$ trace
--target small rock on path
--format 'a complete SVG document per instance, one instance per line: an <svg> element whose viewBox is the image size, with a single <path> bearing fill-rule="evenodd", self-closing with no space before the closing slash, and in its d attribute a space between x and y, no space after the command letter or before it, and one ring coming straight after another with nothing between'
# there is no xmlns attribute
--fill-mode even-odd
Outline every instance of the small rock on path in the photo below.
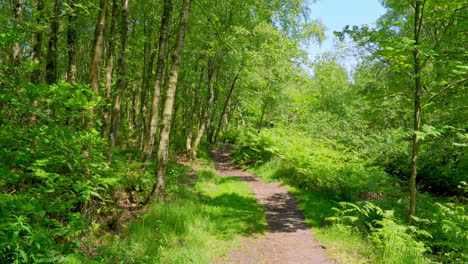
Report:
<svg viewBox="0 0 468 264"><path fill-rule="evenodd" d="M338 263L334 260L327 258L326 252L323 246L319 243L313 240L313 234L305 223L303 214L297 207L297 200L278 182L265 182L258 177L241 169L230 161L230 155L226 151L220 150L212 150L210 153L214 162L218 175L228 177L237 177L248 183L252 186L253 192L259 204L266 208L268 225L271 230L259 237L246 237L242 239L242 244L241 249L229 253L227 261L221 261L218 263L228 264L232 263L241 264L293 264Z"/></svg>

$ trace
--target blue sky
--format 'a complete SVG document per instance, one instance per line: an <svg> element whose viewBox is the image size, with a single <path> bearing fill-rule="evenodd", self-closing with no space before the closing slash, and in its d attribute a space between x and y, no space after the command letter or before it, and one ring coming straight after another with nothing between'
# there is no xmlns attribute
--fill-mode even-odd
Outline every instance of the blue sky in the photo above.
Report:
<svg viewBox="0 0 468 264"><path fill-rule="evenodd" d="M312 60L318 55L324 52L333 50L334 36L333 31L341 31L345 25L350 25L351 26L356 25L360 26L364 24L375 25L376 20L385 13L385 8L381 5L379 0L319 0L310 6L311 12L310 19L321 19L327 29L326 34L326 39L320 47L318 44L311 44L308 48L309 58Z"/></svg>

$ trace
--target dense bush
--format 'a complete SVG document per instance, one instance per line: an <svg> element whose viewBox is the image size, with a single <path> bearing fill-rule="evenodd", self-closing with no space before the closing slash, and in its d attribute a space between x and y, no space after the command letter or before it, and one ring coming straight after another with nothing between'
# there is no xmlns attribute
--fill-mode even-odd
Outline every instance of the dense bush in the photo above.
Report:
<svg viewBox="0 0 468 264"><path fill-rule="evenodd" d="M91 218L106 210L102 205L110 200L109 195L112 189L119 185L120 179L109 166L107 156L108 150L107 145L95 130L87 130L65 125L70 122L79 122L88 106L89 89L85 86L78 85L73 89L67 82L56 85L36 87L32 85L17 88L15 92L32 96L9 97L2 93L2 105L11 109L6 116L2 116L3 121L0 126L0 262L5 263L11 262L20 263L55 262L60 261L63 256L87 248L82 242ZM30 107L35 98L39 107L35 108ZM35 118L28 125L24 125L24 120Z"/></svg>
<svg viewBox="0 0 468 264"><path fill-rule="evenodd" d="M368 165L367 162L341 144L330 140L320 143L304 133L278 128L273 129L264 129L258 136L248 132L239 136L237 149L232 152L234 160L247 164L254 163L258 165L265 163L274 158L281 160L281 166L285 169L293 170L288 175L288 181L301 188L312 190L330 191L349 199L356 199L370 192L384 192L389 185L394 185L396 181L390 177L381 168Z"/></svg>
<svg viewBox="0 0 468 264"><path fill-rule="evenodd" d="M398 207L390 206L388 202L380 201L369 201L353 203L340 202L338 208L333 208L335 215L326 219L335 225L344 225L353 228L366 236L368 240L376 248L375 257L379 263L427 263L430 259L445 263L465 263L468 259L468 238L465 227L468 223L468 219L466 215L466 206L436 202L429 197L424 197L428 200L421 205L425 209L420 218L416 218L417 226L408 226ZM377 203L389 209L382 209Z"/></svg>

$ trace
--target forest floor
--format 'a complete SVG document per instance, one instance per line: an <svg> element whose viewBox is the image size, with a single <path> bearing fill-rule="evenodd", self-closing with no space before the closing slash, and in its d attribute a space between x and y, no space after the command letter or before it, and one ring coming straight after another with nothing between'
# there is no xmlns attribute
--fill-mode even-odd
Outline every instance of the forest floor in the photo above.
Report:
<svg viewBox="0 0 468 264"><path fill-rule="evenodd" d="M217 263L229 264L227 263L254 264L286 264L337 263L337 261L328 257L324 246L314 240L314 236L305 222L302 212L298 209L296 198L289 193L279 182L265 182L258 177L242 169L230 161L230 154L225 150L221 150L217 149L210 152L218 175L222 177L236 177L241 179L251 185L254 194L259 204L263 206L266 211L269 230L261 236L253 237L243 237L241 248L233 251L228 254L227 260L219 260Z"/></svg>

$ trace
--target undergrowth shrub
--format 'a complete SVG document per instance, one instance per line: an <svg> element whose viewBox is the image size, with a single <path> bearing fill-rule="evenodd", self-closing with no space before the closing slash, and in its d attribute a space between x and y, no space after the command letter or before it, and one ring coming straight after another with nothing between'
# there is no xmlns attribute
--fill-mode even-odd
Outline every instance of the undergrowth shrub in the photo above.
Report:
<svg viewBox="0 0 468 264"><path fill-rule="evenodd" d="M413 232L421 234L430 235L423 232L414 227L400 224L396 222L393 216L393 211L385 211L384 216L382 220L375 220L376 225L381 226L373 229L369 239L374 245L377 250L374 253L377 263L395 263L408 264L412 263L417 264L424 264L428 262L424 255L427 249L425 248L424 243L413 238L411 234Z"/></svg>
<svg viewBox="0 0 468 264"><path fill-rule="evenodd" d="M302 189L323 191L328 192L333 191L347 200L356 199L370 193L390 192L394 196L395 190L387 187L396 185L396 180L383 171L382 168L370 165L358 155L335 141L322 139L326 142L320 142L310 137L305 133L279 128L261 130L259 135L247 130L237 138L238 146L233 152L233 157L236 162L258 166L265 164L274 158L281 161L281 166L286 173L288 181Z"/></svg>
<svg viewBox="0 0 468 264"><path fill-rule="evenodd" d="M258 165L267 162L277 153L277 149L275 147L275 142L269 137L263 134L258 135L253 131L247 130L240 134L237 141L239 145L237 147L232 153L232 157L236 162L240 162L246 164L250 164L254 163Z"/></svg>
<svg viewBox="0 0 468 264"><path fill-rule="evenodd" d="M457 128L446 126L438 131L437 137L422 145L421 150L420 164L418 168L418 179L420 184L420 188L426 191L440 195L453 195L464 196L462 189L456 187L467 180L468 170L468 125L465 125L465 128Z"/></svg>
<svg viewBox="0 0 468 264"><path fill-rule="evenodd" d="M110 201L109 193L120 184L120 178L108 164L108 146L95 129L88 130L68 124L83 118L83 114L89 106L88 100L92 93L86 85L73 86L64 82L56 85L46 86L42 85L36 86L30 84L18 87L15 92L24 96L2 98L4 105L12 110L7 116L0 116L4 122L0 123L0 263L22 263L55 262L86 247L82 240L93 217L97 217L99 207ZM24 120L31 119L34 115L35 121L26 126ZM39 99L38 107L32 107L33 99Z"/></svg>
<svg viewBox="0 0 468 264"><path fill-rule="evenodd" d="M432 239L423 241L428 246L430 246L433 251L431 257L439 261L445 262L464 263L468 263L468 234L467 230L468 222L468 210L466 205L461 204L437 202L432 201L432 199L428 199L428 203L425 207L420 216L429 220L421 223L420 227L430 233L433 237Z"/></svg>
<svg viewBox="0 0 468 264"><path fill-rule="evenodd" d="M372 246L373 250L367 253L377 263L399 263L403 264L408 263L428 263L424 255L427 250L423 242L415 239L415 236L424 236L431 239L430 234L413 226L409 226L401 223L395 218L393 210L384 210L370 202L353 203L341 202L338 208L332 208L335 212L335 216L329 217L326 220L338 226L349 226L364 235Z"/></svg>

